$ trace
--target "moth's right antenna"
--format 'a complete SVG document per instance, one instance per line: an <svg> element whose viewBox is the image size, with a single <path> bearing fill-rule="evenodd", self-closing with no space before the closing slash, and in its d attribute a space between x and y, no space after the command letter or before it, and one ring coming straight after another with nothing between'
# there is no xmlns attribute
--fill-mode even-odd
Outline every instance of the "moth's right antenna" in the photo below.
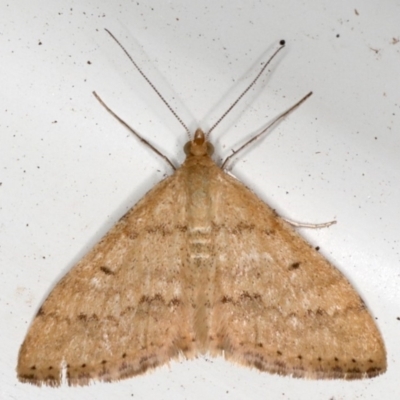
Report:
<svg viewBox="0 0 400 400"><path fill-rule="evenodd" d="M308 94L282 114L274 119L272 122L259 133L243 144L239 149L235 150L232 151L232 154L227 157L223 162L220 169L224 169L228 162L247 146L259 138L274 125L280 121L293 111L295 109L298 107L305 101L314 93L310 92Z"/></svg>
<svg viewBox="0 0 400 400"><path fill-rule="evenodd" d="M186 131L190 140L191 137L190 132L187 126L177 114L174 110L155 86L136 63L128 52L115 36L107 29L105 27L105 31L109 34L125 53L135 67L142 76L152 88L156 93L158 96L164 103L171 112L184 128Z"/></svg>
<svg viewBox="0 0 400 400"><path fill-rule="evenodd" d="M244 96L254 85L267 67L270 63L275 57L285 46L285 42L286 41L282 40L279 42L280 46L269 59L263 67L255 78L242 93L236 100L223 114L210 129L207 133L206 135L207 139L209 137L211 133L216 127L236 105Z"/></svg>

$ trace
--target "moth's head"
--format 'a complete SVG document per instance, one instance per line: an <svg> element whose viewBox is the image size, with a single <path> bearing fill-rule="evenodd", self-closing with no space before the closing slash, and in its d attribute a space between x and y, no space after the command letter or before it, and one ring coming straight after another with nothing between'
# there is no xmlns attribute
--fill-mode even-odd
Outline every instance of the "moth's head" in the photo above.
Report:
<svg viewBox="0 0 400 400"><path fill-rule="evenodd" d="M204 133L201 129L197 129L195 133L192 141L186 143L184 147L184 151L187 156L202 156L206 155L210 156L214 153L214 148L212 144L208 142Z"/></svg>

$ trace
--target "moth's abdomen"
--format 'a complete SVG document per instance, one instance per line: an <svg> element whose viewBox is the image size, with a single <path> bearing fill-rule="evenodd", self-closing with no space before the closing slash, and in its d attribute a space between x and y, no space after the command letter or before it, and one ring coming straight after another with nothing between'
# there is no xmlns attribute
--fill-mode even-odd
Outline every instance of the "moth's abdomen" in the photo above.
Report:
<svg viewBox="0 0 400 400"><path fill-rule="evenodd" d="M203 157L193 157L188 164L184 166L183 171L185 174L187 189L187 212L188 236L187 236L189 252L188 278L189 293L191 293L191 305L194 309L194 318L193 322L197 347L200 352L206 352L208 347L211 307L213 303L213 287L212 283L214 279L214 244L212 238L212 197L210 191L210 166L215 165L208 156ZM199 163L194 162L199 158Z"/></svg>

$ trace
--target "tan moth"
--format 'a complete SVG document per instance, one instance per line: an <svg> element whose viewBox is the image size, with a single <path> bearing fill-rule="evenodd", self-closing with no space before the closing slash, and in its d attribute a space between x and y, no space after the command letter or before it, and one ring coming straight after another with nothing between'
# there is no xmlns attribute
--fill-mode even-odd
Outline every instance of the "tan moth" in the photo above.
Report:
<svg viewBox="0 0 400 400"><path fill-rule="evenodd" d="M267 372L313 379L358 379L376 376L386 371L386 353L382 338L362 299L343 275L266 204L240 182L224 172L223 167L229 159L308 98L310 93L234 153L219 167L212 159L213 147L208 140L211 131L254 84L272 59L284 46L283 42L249 86L206 135L199 128L185 147L186 161L178 168L109 109L95 93L99 101L122 123L170 164L175 171L146 194L56 286L40 308L20 349L17 372L20 381L38 385L59 386L65 378L69 385L85 385L95 380L114 381L140 374L182 356L189 358L206 353ZM164 99L120 44L135 66L166 104ZM182 125L187 129L171 107L167 105Z"/></svg>

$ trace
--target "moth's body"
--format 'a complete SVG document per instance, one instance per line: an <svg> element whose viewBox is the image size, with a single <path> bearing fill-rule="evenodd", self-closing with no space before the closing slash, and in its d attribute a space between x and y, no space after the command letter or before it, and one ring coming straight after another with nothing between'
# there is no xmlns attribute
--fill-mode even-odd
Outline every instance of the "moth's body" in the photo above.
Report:
<svg viewBox="0 0 400 400"><path fill-rule="evenodd" d="M359 379L378 375L386 370L386 354L382 338L364 303L344 276L253 193L237 180L223 172L211 159L213 148L201 130L197 130L193 139L185 145L186 160L181 167L146 194L86 256L61 280L47 298L37 314L20 349L17 371L20 381L40 385L60 386L64 372L69 385L85 385L93 380L112 381L140 374L180 356L192 357L207 352L214 356L221 355L232 361L273 373L316 379ZM175 169L170 160L119 117L94 93L105 108L137 137ZM209 131L208 135L257 81L272 59L286 44L280 40L280 46L254 79ZM111 32L107 31L126 53L136 68L187 131L187 127ZM240 148L233 155L258 138L271 126L304 102L311 92L298 102Z"/></svg>
<svg viewBox="0 0 400 400"><path fill-rule="evenodd" d="M221 170L210 158L211 147L199 129L193 140L185 146L187 157L182 166L171 176L162 181L131 209L103 239L56 286L40 309L20 350L18 372L20 381L36 384L60 385L63 367L69 384L87 385L91 379L108 381L126 378L143 372L182 355L189 357L208 352L212 355L224 355L227 359L265 371L299 377L330 379L334 378L355 379L378 375L386 370L386 356L383 341L373 320L360 297L340 272L302 238L267 205L241 183Z"/></svg>

